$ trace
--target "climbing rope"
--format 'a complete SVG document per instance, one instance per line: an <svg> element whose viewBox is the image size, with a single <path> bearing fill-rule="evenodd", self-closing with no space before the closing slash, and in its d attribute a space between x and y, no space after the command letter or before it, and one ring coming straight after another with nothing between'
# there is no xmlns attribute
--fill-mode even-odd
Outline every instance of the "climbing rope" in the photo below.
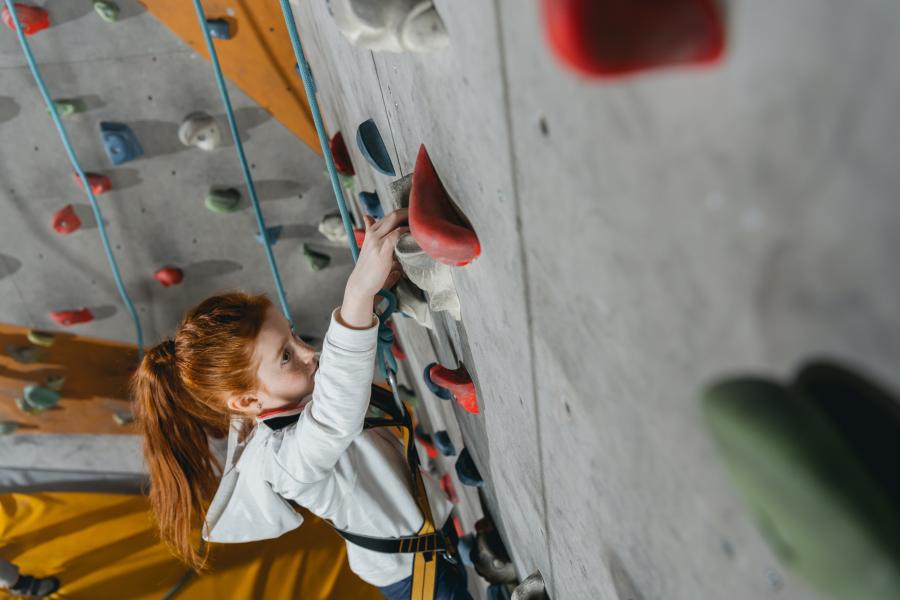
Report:
<svg viewBox="0 0 900 600"><path fill-rule="evenodd" d="M143 333L141 323L136 310L125 288L122 277L108 238L102 214L87 177L78 160L58 113L55 105L44 82L27 40L25 36L16 10L12 0L4 0L27 62L44 101L57 129L71 164L78 176L90 202L104 249L113 274L116 285L122 300L131 316L136 330L137 347L139 360L143 357Z"/></svg>
<svg viewBox="0 0 900 600"><path fill-rule="evenodd" d="M273 253L268 233L253 180L236 123L230 99L216 50L208 28L204 10L199 0L193 0L194 6L212 63L218 88L221 96L240 165L250 198L260 233L260 237L264 247L268 264L273 277L280 305L283 313L293 328L293 323L279 272Z"/></svg>

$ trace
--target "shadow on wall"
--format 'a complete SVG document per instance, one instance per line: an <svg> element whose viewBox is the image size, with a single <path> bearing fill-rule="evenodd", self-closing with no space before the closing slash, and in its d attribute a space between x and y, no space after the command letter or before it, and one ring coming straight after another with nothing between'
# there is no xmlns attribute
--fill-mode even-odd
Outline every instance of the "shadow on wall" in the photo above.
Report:
<svg viewBox="0 0 900 600"><path fill-rule="evenodd" d="M0 254L0 279L4 278L17 272L21 268L22 264L17 258L4 254Z"/></svg>
<svg viewBox="0 0 900 600"><path fill-rule="evenodd" d="M224 276L242 270L243 266L239 263L234 261L221 259L210 259L193 263L184 267L185 278L192 280L211 279Z"/></svg>
<svg viewBox="0 0 900 600"><path fill-rule="evenodd" d="M17 102L11 97L4 96L0 96L0 123L3 123L16 117L22 109Z"/></svg>
<svg viewBox="0 0 900 600"><path fill-rule="evenodd" d="M304 191L303 184L297 181L289 180L258 180L254 179L254 185L256 190L257 196L261 202L265 201L286 199L291 198L299 198ZM250 207L249 193L246 184L231 186L240 191L241 195L241 207L245 209Z"/></svg>

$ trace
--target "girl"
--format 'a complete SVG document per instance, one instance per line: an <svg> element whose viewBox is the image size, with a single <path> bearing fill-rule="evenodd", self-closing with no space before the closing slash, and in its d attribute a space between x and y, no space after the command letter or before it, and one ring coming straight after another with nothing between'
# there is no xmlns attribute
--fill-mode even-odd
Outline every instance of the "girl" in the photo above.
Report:
<svg viewBox="0 0 900 600"><path fill-rule="evenodd" d="M333 312L320 357L293 333L288 322L266 297L233 292L208 298L186 314L173 339L160 343L146 354L131 383L151 481L150 498L162 537L182 560L199 571L205 567L207 556L196 548L190 531L198 521L204 524L204 539L214 542L243 542L276 537L300 525L302 518L287 501L299 504L344 532L378 539L416 535L425 518L416 501L402 442L386 429L362 429L371 395L379 319L372 313L376 292L397 282L402 272L392 253L398 237L407 231L407 210L399 210L376 222L366 217L366 235L355 267L347 281L342 305ZM373 551L347 541L350 568L390 599L409 599L414 555ZM207 434L225 431L236 416L255 425L233 451L231 443L223 474L209 448ZM463 569L438 556L435 599L469 600ZM433 480L424 478L435 524L446 524L452 507Z"/></svg>

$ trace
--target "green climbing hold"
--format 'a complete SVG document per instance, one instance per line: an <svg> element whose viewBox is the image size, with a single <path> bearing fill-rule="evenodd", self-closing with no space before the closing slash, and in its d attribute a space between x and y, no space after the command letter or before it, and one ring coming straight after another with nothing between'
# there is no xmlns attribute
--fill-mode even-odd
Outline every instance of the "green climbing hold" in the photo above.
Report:
<svg viewBox="0 0 900 600"><path fill-rule="evenodd" d="M24 398L27 405L34 409L42 411L52 408L57 404L60 398L60 393L42 386L31 385L25 387L24 394Z"/></svg>
<svg viewBox="0 0 900 600"><path fill-rule="evenodd" d="M130 424L134 422L134 414L130 411L117 411L113 413L113 420L120 426L125 426Z"/></svg>
<svg viewBox="0 0 900 600"><path fill-rule="evenodd" d="M14 433L18 428L18 423L14 421L0 421L0 435L8 435Z"/></svg>
<svg viewBox="0 0 900 600"><path fill-rule="evenodd" d="M80 99L55 99L53 102L56 112L62 117L68 116L85 111L85 105ZM48 114L51 112L47 109Z"/></svg>
<svg viewBox="0 0 900 600"><path fill-rule="evenodd" d="M105 21L111 23L117 21L120 9L118 5L110 0L94 0L93 5L95 12Z"/></svg>
<svg viewBox="0 0 900 600"><path fill-rule="evenodd" d="M237 189L233 188L219 189L212 190L206 195L205 204L208 209L214 212L221 213L231 213L239 210L241 195Z"/></svg>
<svg viewBox="0 0 900 600"><path fill-rule="evenodd" d="M46 355L46 351L42 348L31 346L19 346L9 345L7 348L7 353L16 361L23 364L30 364L42 361Z"/></svg>
<svg viewBox="0 0 900 600"><path fill-rule="evenodd" d="M347 188L355 192L356 180L355 176L338 173L339 180L342 187Z"/></svg>
<svg viewBox="0 0 900 600"><path fill-rule="evenodd" d="M24 398L20 397L15 398L15 403L18 409L27 414L33 415L37 415L43 412L43 410L37 409L29 405Z"/></svg>
<svg viewBox="0 0 900 600"><path fill-rule="evenodd" d="M60 374L52 374L47 376L45 384L45 387L50 390L58 392L61 391L65 384L66 379L64 375Z"/></svg>
<svg viewBox="0 0 900 600"><path fill-rule="evenodd" d="M35 330L28 331L27 337L28 341L36 346L47 348L52 347L55 342L55 336L49 333Z"/></svg>
<svg viewBox="0 0 900 600"><path fill-rule="evenodd" d="M330 263L330 256L313 250L308 244L304 243L302 246L304 256L311 270L315 272L319 271L327 267Z"/></svg>

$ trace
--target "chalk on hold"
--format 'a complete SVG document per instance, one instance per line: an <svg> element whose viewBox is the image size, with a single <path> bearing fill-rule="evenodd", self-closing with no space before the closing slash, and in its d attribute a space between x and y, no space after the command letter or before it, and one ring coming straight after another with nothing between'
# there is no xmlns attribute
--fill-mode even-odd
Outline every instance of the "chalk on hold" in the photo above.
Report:
<svg viewBox="0 0 900 600"><path fill-rule="evenodd" d="M60 98L62 99L54 99L53 102L56 112L63 117L86 111L85 103L79 99ZM49 114L50 110L48 107L47 111Z"/></svg>
<svg viewBox="0 0 900 600"><path fill-rule="evenodd" d="M308 244L304 243L302 247L303 254L310 269L315 272L319 271L327 267L330 263L330 256L312 249Z"/></svg>
<svg viewBox="0 0 900 600"><path fill-rule="evenodd" d="M178 129L178 136L181 143L186 146L195 146L203 150L208 151L214 150L220 144L221 138L221 131L215 118L205 112L199 111L191 113L185 117Z"/></svg>
<svg viewBox="0 0 900 600"><path fill-rule="evenodd" d="M83 308L75 310L52 311L50 315L53 320L60 325L68 327L74 325L89 322L93 320L93 315L88 308Z"/></svg>
<svg viewBox="0 0 900 600"><path fill-rule="evenodd" d="M56 339L54 335L50 333L36 330L30 330L27 334L28 341L36 346L47 348L52 347L54 344Z"/></svg>
<svg viewBox="0 0 900 600"><path fill-rule="evenodd" d="M482 486L484 482L468 450L465 446L460 453L455 465L456 472L460 481L465 485L476 487Z"/></svg>
<svg viewBox="0 0 900 600"><path fill-rule="evenodd" d="M456 493L452 480L449 473L445 473L440 480L440 487L452 504L459 504L459 498Z"/></svg>
<svg viewBox="0 0 900 600"><path fill-rule="evenodd" d="M58 392L61 391L65 384L66 378L63 374L51 374L47 376L45 383L45 387L50 390Z"/></svg>
<svg viewBox="0 0 900 600"><path fill-rule="evenodd" d="M584 75L611 78L678 64L706 64L714 62L722 56L725 42L725 33L722 15L716 0L669 0L665 2L630 2L618 0L541 0L545 33L553 52L569 68Z"/></svg>
<svg viewBox="0 0 900 600"><path fill-rule="evenodd" d="M266 228L266 238L268 241L269 245L275 245L279 240L283 229L283 225L274 225ZM254 238L261 244L265 243L262 232L258 232Z"/></svg>
<svg viewBox="0 0 900 600"><path fill-rule="evenodd" d="M182 270L176 267L162 267L154 273L154 278L165 287L169 287L174 285L178 285L182 282L184 275Z"/></svg>
<svg viewBox="0 0 900 600"><path fill-rule="evenodd" d="M411 232L416 241L427 254L438 261L451 266L463 266L468 264L480 255L481 249L478 237L454 206L436 172L424 145L421 144L416 162L409 199L409 220Z"/></svg>
<svg viewBox="0 0 900 600"><path fill-rule="evenodd" d="M450 391L436 384L431 377L431 369L436 366L440 366L435 363L431 363L425 367L423 374L423 379L425 384L432 393L439 398L446 400L453 399Z"/></svg>
<svg viewBox="0 0 900 600"><path fill-rule="evenodd" d="M60 398L60 394L56 391L41 386L33 385L25 386L24 393L24 398L27 405L34 409L42 411L47 410L55 406L58 402Z"/></svg>
<svg viewBox="0 0 900 600"><path fill-rule="evenodd" d="M450 43L446 29L431 0L388 0L375 3L365 0L331 0L330 7L338 28L347 40L356 47L377 51L402 52L428 52L446 47Z"/></svg>
<svg viewBox="0 0 900 600"><path fill-rule="evenodd" d="M85 173L89 185L93 194L98 195L104 194L112 189L112 181L108 176L96 173ZM73 173L73 178L78 187L84 190L83 182L78 173Z"/></svg>
<svg viewBox="0 0 900 600"><path fill-rule="evenodd" d="M413 319L419 324L429 329L434 329L433 319L427 303L421 291L408 281L401 279L396 286L394 290L397 298L397 308L400 313L405 316Z"/></svg>
<svg viewBox="0 0 900 600"><path fill-rule="evenodd" d="M474 415L478 415L478 397L475 391L475 385L464 365L460 365L458 369L451 370L434 362L427 373L433 384L451 393L461 407Z"/></svg>
<svg viewBox="0 0 900 600"><path fill-rule="evenodd" d="M134 422L135 418L133 412L129 411L115 411L112 416L117 425L122 426L126 426Z"/></svg>
<svg viewBox="0 0 900 600"><path fill-rule="evenodd" d="M143 155L143 150L133 130L126 124L114 122L100 122L100 130L105 150L111 162L115 165L119 165L134 160Z"/></svg>
<svg viewBox="0 0 900 600"><path fill-rule="evenodd" d="M14 421L0 421L0 435L9 435L16 432L18 429L18 423Z"/></svg>
<svg viewBox="0 0 900 600"><path fill-rule="evenodd" d="M96 13L105 21L111 23L117 21L120 10L119 6L114 2L110 0L93 0L93 7Z"/></svg>
<svg viewBox="0 0 900 600"><path fill-rule="evenodd" d="M70 204L60 209L53 215L52 224L53 229L58 233L64 235L72 233L81 227L81 223L80 219L75 211L74 206Z"/></svg>
<svg viewBox="0 0 900 600"><path fill-rule="evenodd" d="M46 356L46 352L43 348L32 346L17 346L12 344L7 346L6 350L7 354L17 362L23 364L31 364L43 361Z"/></svg>
<svg viewBox="0 0 900 600"><path fill-rule="evenodd" d="M371 192L363 191L359 193L359 199L367 214L374 219L380 219L384 217L384 212L379 199L377 192Z"/></svg>
<svg viewBox="0 0 900 600"><path fill-rule="evenodd" d="M411 189L413 173L411 173L389 183L389 191L393 206L400 208L407 208L409 204L409 196Z"/></svg>
<svg viewBox="0 0 900 600"><path fill-rule="evenodd" d="M352 176L356 174L346 146L342 133L339 131L333 136L329 142L329 146L336 169L341 175Z"/></svg>
<svg viewBox="0 0 900 600"><path fill-rule="evenodd" d="M241 195L238 189L231 188L225 189L212 189L206 196L205 201L205 205L210 211L218 213L231 213L237 211L240 207Z"/></svg>
<svg viewBox="0 0 900 600"><path fill-rule="evenodd" d="M206 19L206 25L212 38L227 40L232 38L229 22L225 19Z"/></svg>
<svg viewBox="0 0 900 600"><path fill-rule="evenodd" d="M24 35L30 36L40 31L50 27L49 13L42 8L21 3L14 3L13 5ZM15 25L12 15L6 6L2 10L2 19L8 28L15 31Z"/></svg>
<svg viewBox="0 0 900 600"><path fill-rule="evenodd" d="M395 247L395 255L400 262L404 272L410 282L428 294L428 306L431 311L445 311L457 321L461 320L461 309L454 282L451 273L452 267L435 260L424 251L410 234L406 233L399 238ZM416 311L416 319L420 320Z"/></svg>
<svg viewBox="0 0 900 600"><path fill-rule="evenodd" d="M318 231L327 239L332 242L341 243L346 244L348 239L345 227L344 227L342 217L338 214L330 214L323 217L318 226Z"/></svg>
<svg viewBox="0 0 900 600"><path fill-rule="evenodd" d="M395 176L396 174L386 147L376 124L373 119L368 119L359 126L357 133L357 144L360 151L373 168L384 175L391 176Z"/></svg>
<svg viewBox="0 0 900 600"><path fill-rule="evenodd" d="M544 581L540 572L536 571L524 579L513 591L509 600L549 600L546 590Z"/></svg>
<svg viewBox="0 0 900 600"><path fill-rule="evenodd" d="M456 454L456 449L447 431L442 430L434 433L433 437L434 443L443 456L452 456Z"/></svg>

